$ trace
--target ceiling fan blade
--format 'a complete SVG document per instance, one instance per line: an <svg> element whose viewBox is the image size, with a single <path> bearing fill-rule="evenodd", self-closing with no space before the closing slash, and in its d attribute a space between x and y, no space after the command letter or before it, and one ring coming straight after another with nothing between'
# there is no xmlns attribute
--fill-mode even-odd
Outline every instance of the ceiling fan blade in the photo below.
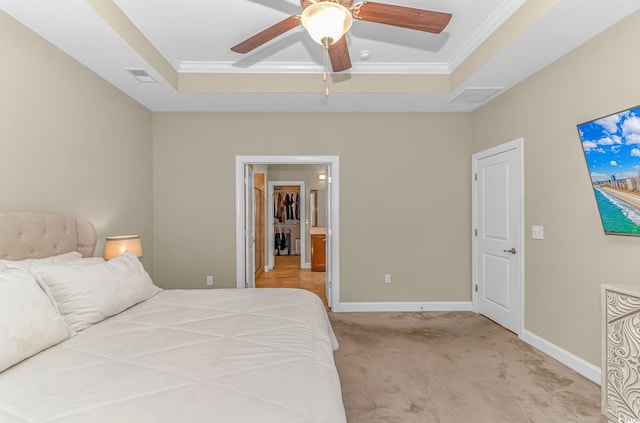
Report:
<svg viewBox="0 0 640 423"><path fill-rule="evenodd" d="M356 4L353 8L353 16L357 19L411 29L438 34L446 27L453 15L446 13L433 11L380 3L370 2Z"/></svg>
<svg viewBox="0 0 640 423"><path fill-rule="evenodd" d="M328 52L329 56L332 66L333 72L340 72L348 69L352 67L348 48L346 40L346 36L343 35L338 41L328 47Z"/></svg>
<svg viewBox="0 0 640 423"><path fill-rule="evenodd" d="M291 16L287 18L251 37L231 48L232 51L239 53L245 54L266 43L288 31L300 25L300 21L299 16Z"/></svg>

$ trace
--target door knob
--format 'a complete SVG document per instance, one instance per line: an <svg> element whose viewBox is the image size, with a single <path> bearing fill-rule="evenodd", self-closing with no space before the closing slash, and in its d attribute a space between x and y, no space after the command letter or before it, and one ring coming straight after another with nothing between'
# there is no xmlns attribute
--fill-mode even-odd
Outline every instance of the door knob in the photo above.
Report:
<svg viewBox="0 0 640 423"><path fill-rule="evenodd" d="M516 254L516 249L514 248L512 248L508 250L502 250L507 253Z"/></svg>

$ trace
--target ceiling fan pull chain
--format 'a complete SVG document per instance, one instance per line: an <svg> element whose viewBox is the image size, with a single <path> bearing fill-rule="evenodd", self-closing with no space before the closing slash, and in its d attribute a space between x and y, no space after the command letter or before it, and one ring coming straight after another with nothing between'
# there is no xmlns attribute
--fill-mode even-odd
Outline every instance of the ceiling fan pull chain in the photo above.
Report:
<svg viewBox="0 0 640 423"><path fill-rule="evenodd" d="M324 50L323 57L324 61L323 66L324 64L323 80L325 83L325 96L329 97L329 90L327 74L328 65L327 62L327 57L329 45L329 41L326 37L323 41L324 41Z"/></svg>

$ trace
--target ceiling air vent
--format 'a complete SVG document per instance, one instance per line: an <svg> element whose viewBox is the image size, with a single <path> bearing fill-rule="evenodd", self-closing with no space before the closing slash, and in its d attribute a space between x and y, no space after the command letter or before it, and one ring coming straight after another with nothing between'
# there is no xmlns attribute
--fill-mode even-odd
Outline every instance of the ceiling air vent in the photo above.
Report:
<svg viewBox="0 0 640 423"><path fill-rule="evenodd" d="M126 68L125 70L132 74L138 81L145 83L152 83L157 82L154 78L149 75L144 69L136 68Z"/></svg>
<svg viewBox="0 0 640 423"><path fill-rule="evenodd" d="M499 94L504 88L500 87L493 87L491 88L466 88L451 100L449 102L456 103L468 103L481 104L485 102Z"/></svg>

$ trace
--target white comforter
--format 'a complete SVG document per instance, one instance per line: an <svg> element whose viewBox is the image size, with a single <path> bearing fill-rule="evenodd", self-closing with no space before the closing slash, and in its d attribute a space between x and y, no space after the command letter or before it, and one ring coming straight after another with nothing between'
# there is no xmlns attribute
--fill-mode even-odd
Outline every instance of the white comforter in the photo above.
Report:
<svg viewBox="0 0 640 423"><path fill-rule="evenodd" d="M136 306L83 331L74 337L36 355L0 374L0 423L44 422L67 423L217 422L283 423L288 422L346 422L340 384L332 354L337 344L322 303L315 294L300 290L284 289L230 290L166 290Z"/></svg>

